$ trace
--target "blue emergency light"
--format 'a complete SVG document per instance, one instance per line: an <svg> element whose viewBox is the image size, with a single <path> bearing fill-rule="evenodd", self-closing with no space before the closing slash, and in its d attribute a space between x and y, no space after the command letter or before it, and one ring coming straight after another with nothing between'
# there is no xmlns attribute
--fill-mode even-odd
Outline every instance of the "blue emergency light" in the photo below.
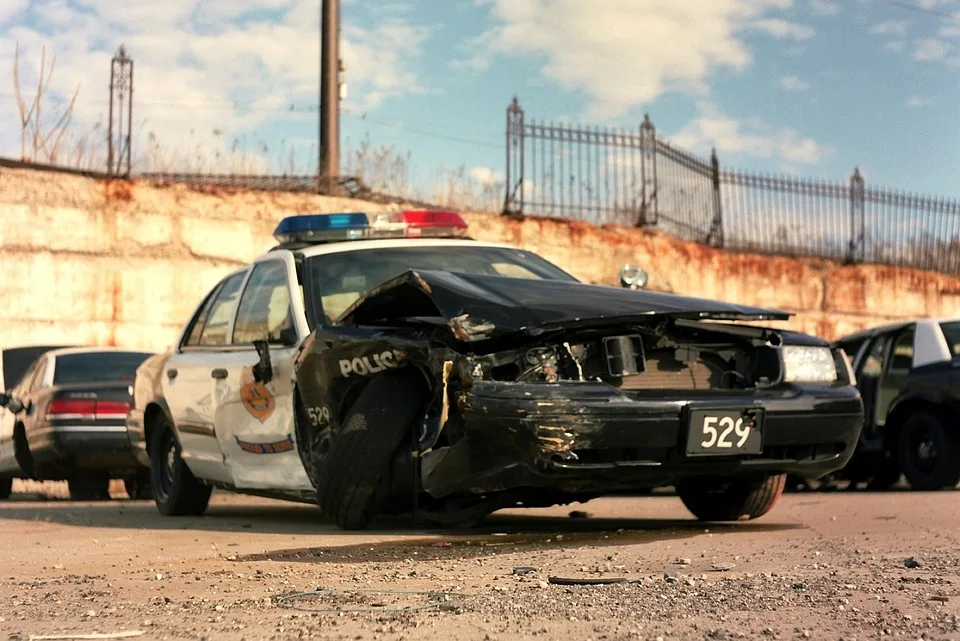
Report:
<svg viewBox="0 0 960 641"><path fill-rule="evenodd" d="M361 212L300 215L287 217L281 220L275 230L274 237L280 244L295 243L315 244L364 239L405 238L411 237L430 238L451 238L465 235L468 225L459 213L451 211L427 210L407 210L398 212L380 212L372 214Z"/></svg>

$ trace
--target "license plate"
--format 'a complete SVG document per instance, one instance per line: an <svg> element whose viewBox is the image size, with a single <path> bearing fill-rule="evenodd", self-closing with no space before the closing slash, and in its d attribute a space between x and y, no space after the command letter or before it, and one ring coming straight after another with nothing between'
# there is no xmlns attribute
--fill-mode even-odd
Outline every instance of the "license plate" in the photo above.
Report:
<svg viewBox="0 0 960 641"><path fill-rule="evenodd" d="M762 450L762 425L763 413L762 409L722 410L698 409L690 411L686 452L688 456L725 456L752 454L759 454Z"/></svg>

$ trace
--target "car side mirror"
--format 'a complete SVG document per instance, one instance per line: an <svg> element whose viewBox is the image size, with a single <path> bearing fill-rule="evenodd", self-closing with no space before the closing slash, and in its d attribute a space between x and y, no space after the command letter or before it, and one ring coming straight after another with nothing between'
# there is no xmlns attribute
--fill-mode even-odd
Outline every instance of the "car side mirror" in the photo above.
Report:
<svg viewBox="0 0 960 641"><path fill-rule="evenodd" d="M21 412L24 408L22 402L6 393L0 393L0 407L6 407L7 410L15 414Z"/></svg>
<svg viewBox="0 0 960 641"><path fill-rule="evenodd" d="M252 367L252 374L256 382L266 384L270 382L273 376L272 365L270 357L269 344L267 340L255 340L253 343L259 358L259 362Z"/></svg>
<svg viewBox="0 0 960 641"><path fill-rule="evenodd" d="M630 264L625 264L620 268L619 273L620 283L622 287L636 290L644 288L648 282L648 274L641 268Z"/></svg>

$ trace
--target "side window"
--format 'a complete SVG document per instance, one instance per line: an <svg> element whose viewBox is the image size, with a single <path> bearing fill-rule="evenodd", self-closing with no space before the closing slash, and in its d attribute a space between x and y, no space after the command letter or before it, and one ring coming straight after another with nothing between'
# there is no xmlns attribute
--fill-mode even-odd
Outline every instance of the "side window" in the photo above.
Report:
<svg viewBox="0 0 960 641"><path fill-rule="evenodd" d="M23 394L29 393L33 389L33 385L36 377L37 372L43 359L42 358L35 361L23 375L18 386L18 393Z"/></svg>
<svg viewBox="0 0 960 641"><path fill-rule="evenodd" d="M200 333L199 346L211 346L226 345L228 328L232 319L240 289L247 272L241 272L228 278L221 289L213 300L205 320L204 326Z"/></svg>
<svg viewBox="0 0 960 641"><path fill-rule="evenodd" d="M865 356L861 372L862 377L878 378L884 372L886 361L885 355L887 346L889 343L889 337L885 335L881 335L876 338Z"/></svg>
<svg viewBox="0 0 960 641"><path fill-rule="evenodd" d="M210 308L224 281L221 281L210 291L197 311L195 316L192 320L183 343L184 346L196 346L200 344L200 338L202 334Z"/></svg>
<svg viewBox="0 0 960 641"><path fill-rule="evenodd" d="M849 358L852 365L855 361L858 353L867 339L858 339L855 340L838 343L838 346L843 349Z"/></svg>
<svg viewBox="0 0 960 641"><path fill-rule="evenodd" d="M46 358L42 358L35 374L31 382L30 391L38 390L42 385L45 373L47 369L48 359Z"/></svg>
<svg viewBox="0 0 960 641"><path fill-rule="evenodd" d="M278 343L288 345L295 343L297 336L292 316L291 299L287 276L287 268L285 263L276 260L257 264L248 281L239 304L232 342L236 344L249 344L255 340L266 339L271 343Z"/></svg>
<svg viewBox="0 0 960 641"><path fill-rule="evenodd" d="M898 335L894 344L890 359L889 367L888 371L903 374L908 373L912 366L914 351L914 332L912 328Z"/></svg>

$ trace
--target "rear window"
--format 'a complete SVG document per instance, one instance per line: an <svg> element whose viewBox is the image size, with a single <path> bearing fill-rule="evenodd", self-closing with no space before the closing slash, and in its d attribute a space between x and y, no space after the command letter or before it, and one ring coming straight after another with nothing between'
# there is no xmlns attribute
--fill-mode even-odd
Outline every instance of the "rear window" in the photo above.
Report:
<svg viewBox="0 0 960 641"><path fill-rule="evenodd" d="M33 362L48 351L60 348L56 346L30 346L32 347L11 348L2 351L2 360L3 386L8 390L12 390L21 380L24 374Z"/></svg>
<svg viewBox="0 0 960 641"><path fill-rule="evenodd" d="M152 354L137 352L95 352L93 353L71 354L57 357L53 381L54 385L96 382L133 381L135 376L135 370Z"/></svg>

